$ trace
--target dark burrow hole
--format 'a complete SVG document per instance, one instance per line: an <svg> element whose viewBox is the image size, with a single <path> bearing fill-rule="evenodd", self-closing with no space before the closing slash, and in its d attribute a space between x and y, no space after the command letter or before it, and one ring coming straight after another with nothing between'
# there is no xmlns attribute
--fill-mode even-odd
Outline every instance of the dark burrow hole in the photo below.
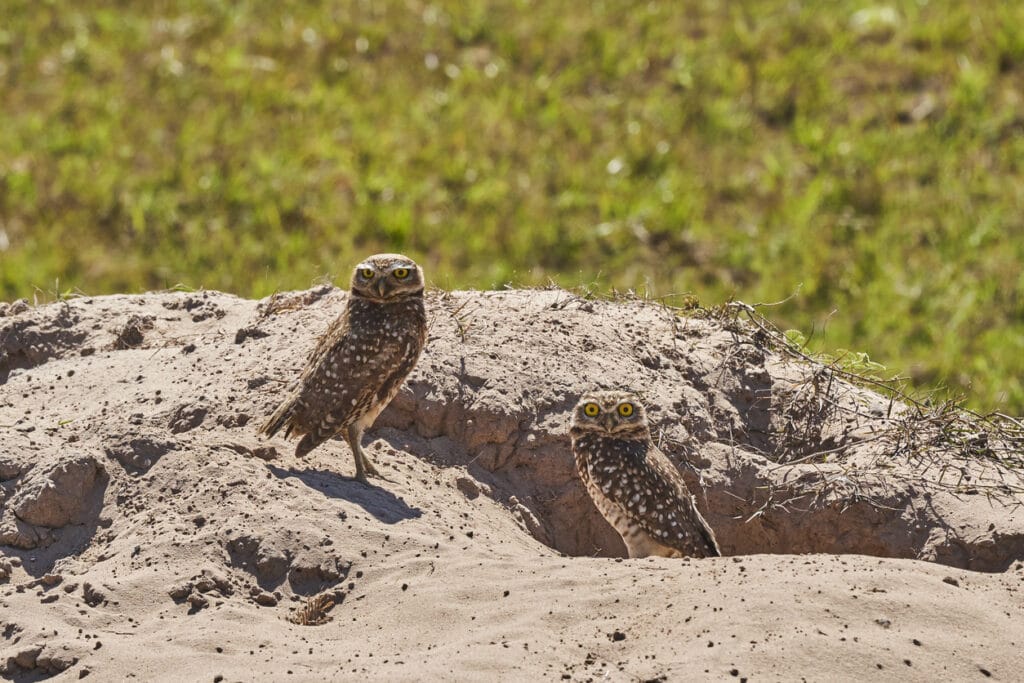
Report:
<svg viewBox="0 0 1024 683"><path fill-rule="evenodd" d="M986 520L987 531L953 527L944 516L955 497L942 490L922 490L920 481L865 485L842 474L842 468L813 464L789 466L784 485L769 476L779 464L723 444L709 444L698 457L665 446L664 450L678 466L706 519L713 528L724 555L825 553L915 559L976 571L1000 572L1024 557L1024 535L1001 532ZM409 424L400 429L382 428L376 432L395 447L445 467L465 467L469 476L488 487L491 497L505 506L525 530L540 542L570 557L627 557L622 539L599 513L576 475L567 436L549 434L535 439L517 439L518 446L503 451L485 444L467 452L452 438L446 451L428 446L428 438L410 436ZM992 518L1010 515L995 505Z"/></svg>
<svg viewBox="0 0 1024 683"><path fill-rule="evenodd" d="M845 491L821 499L814 489L802 494L775 492L782 499L765 506L766 491L756 479L739 476L724 483L705 481L702 487L697 475L684 469L684 475L701 511L714 530L724 555L825 553L830 554L857 554L888 558L919 559L974 571L1001 572L1024 557L1024 535L991 533L980 535L974 531L957 531L937 513L928 494L921 497L899 490L891 490L888 496L868 498L854 496ZM600 514L578 480L563 477L524 477L521 472L488 472L470 465L469 472L490 485L495 498L509 506L510 499L527 509L533 518L522 525L539 541L568 556L628 557L621 538ZM523 522L524 512L510 506L512 513Z"/></svg>

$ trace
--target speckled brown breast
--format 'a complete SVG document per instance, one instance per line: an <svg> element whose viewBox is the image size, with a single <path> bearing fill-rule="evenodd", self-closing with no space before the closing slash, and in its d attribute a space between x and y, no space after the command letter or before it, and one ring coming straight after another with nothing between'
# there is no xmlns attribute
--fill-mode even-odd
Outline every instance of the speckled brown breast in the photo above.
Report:
<svg viewBox="0 0 1024 683"><path fill-rule="evenodd" d="M599 511L623 538L631 557L649 555L706 557L720 554L712 533L697 510L681 478L664 456L649 441L611 438L591 431L574 435L573 446L578 472Z"/></svg>

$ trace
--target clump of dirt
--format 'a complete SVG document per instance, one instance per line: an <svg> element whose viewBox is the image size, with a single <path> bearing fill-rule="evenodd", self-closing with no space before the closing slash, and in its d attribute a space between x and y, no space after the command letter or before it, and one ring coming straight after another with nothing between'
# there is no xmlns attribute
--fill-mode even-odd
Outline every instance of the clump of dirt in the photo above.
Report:
<svg viewBox="0 0 1024 683"><path fill-rule="evenodd" d="M69 306L55 305L41 309L31 309L23 300L9 306L5 316L0 317L0 384L6 382L12 371L31 368L46 362L52 358L59 357L70 350L79 348L89 334L82 329L81 320L75 309Z"/></svg>
<svg viewBox="0 0 1024 683"><path fill-rule="evenodd" d="M104 467L92 455L72 455L59 460L35 466L18 487L10 503L10 509L19 519L33 525L54 528L83 523L90 501L95 495L105 477Z"/></svg>
<svg viewBox="0 0 1024 683"><path fill-rule="evenodd" d="M94 521L102 504L102 498L107 479L104 466L91 455L71 452L59 458L52 458L24 469L24 474L13 479L13 493L0 514L0 545L30 549L53 542L55 531L70 526L86 525Z"/></svg>
<svg viewBox="0 0 1024 683"><path fill-rule="evenodd" d="M221 296L215 292L204 291L195 293L185 293L171 297L161 303L165 308L174 311L185 311L193 323L200 323L210 319L223 319L227 314L227 310L216 302Z"/></svg>
<svg viewBox="0 0 1024 683"><path fill-rule="evenodd" d="M27 299L22 298L9 303L7 302L0 302L0 317L14 316L29 311L31 307Z"/></svg>
<svg viewBox="0 0 1024 683"><path fill-rule="evenodd" d="M176 448L176 443L148 436L136 436L131 432L123 434L109 434L105 449L106 455L115 460L128 471L146 471L161 457Z"/></svg>
<svg viewBox="0 0 1024 683"><path fill-rule="evenodd" d="M115 328L113 332L115 338L112 347L117 350L122 350L143 347L145 333L153 328L154 320L153 316L144 316L132 314L126 321Z"/></svg>
<svg viewBox="0 0 1024 683"><path fill-rule="evenodd" d="M43 646L29 646L7 657L5 662L0 663L0 673L13 679L20 674L36 673L41 674L43 678L48 678L64 671L75 665L78 661L78 657L55 648L50 648Z"/></svg>

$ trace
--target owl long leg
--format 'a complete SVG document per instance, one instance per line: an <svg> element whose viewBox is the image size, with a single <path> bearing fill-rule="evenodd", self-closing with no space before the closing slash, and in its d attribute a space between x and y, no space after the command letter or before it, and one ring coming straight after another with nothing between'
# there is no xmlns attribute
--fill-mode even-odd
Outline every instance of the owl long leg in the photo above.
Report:
<svg viewBox="0 0 1024 683"><path fill-rule="evenodd" d="M378 477L381 476L375 467L363 452L361 445L362 429L354 425L350 425L346 431L346 440L350 447L353 453L356 469L355 479L367 484L367 474Z"/></svg>
<svg viewBox="0 0 1024 683"><path fill-rule="evenodd" d="M361 450L361 457L363 462L364 468L367 473L372 476L381 478L386 479L377 469L369 458Z"/></svg>

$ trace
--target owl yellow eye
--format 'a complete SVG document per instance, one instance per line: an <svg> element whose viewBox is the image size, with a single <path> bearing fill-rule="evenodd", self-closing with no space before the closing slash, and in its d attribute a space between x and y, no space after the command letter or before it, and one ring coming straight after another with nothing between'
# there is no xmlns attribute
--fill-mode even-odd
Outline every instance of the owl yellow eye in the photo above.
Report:
<svg viewBox="0 0 1024 683"><path fill-rule="evenodd" d="M618 406L618 411L621 416L626 417L631 416L634 412L634 408L633 404L629 403L623 403Z"/></svg>
<svg viewBox="0 0 1024 683"><path fill-rule="evenodd" d="M361 277L365 279L372 279L375 273L374 269L368 268L362 268L360 272Z"/></svg>
<svg viewBox="0 0 1024 683"><path fill-rule="evenodd" d="M392 271L394 276L398 279L403 279L409 276L410 272L409 268L396 268Z"/></svg>
<svg viewBox="0 0 1024 683"><path fill-rule="evenodd" d="M589 417L593 417L597 416L599 412L599 408L597 404L593 403L586 403L583 410L585 415Z"/></svg>

